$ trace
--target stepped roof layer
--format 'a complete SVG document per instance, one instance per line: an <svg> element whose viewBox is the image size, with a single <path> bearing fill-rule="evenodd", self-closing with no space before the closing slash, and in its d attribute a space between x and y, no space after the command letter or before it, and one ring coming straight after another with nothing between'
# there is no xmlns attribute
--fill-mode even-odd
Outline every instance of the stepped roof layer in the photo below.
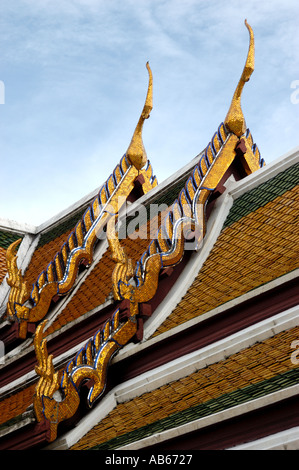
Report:
<svg viewBox="0 0 299 470"><path fill-rule="evenodd" d="M298 362L296 349L298 334L298 265L299 149L295 150L266 167L245 121L240 104L241 93L254 68L254 41L252 28L246 23L251 38L246 63L227 115L203 151L183 168L158 186L142 142L142 126L152 110L152 75L148 63L149 83L145 104L128 149L104 184L96 191L39 228L3 222L0 233L1 299L0 339L5 351L0 368L0 449L44 448L89 449L223 449L283 436L283 442L291 446L293 428L298 427Z"/></svg>

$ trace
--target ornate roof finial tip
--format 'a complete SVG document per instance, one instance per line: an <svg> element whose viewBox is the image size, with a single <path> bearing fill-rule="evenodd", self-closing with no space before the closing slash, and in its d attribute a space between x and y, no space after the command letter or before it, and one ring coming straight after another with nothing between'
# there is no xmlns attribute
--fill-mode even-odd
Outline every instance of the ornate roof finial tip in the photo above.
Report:
<svg viewBox="0 0 299 470"><path fill-rule="evenodd" d="M246 129L246 125L244 116L241 107L241 96L243 89L244 85L250 78L254 70L254 36L253 31L251 27L245 18L245 25L249 32L250 39L249 44L249 48L246 60L241 77L239 81L232 99L231 105L224 122L229 131L233 133L239 137L245 133Z"/></svg>
<svg viewBox="0 0 299 470"><path fill-rule="evenodd" d="M126 153L129 160L132 165L133 165L139 170L143 168L147 161L147 158L145 150L142 139L142 132L144 120L149 118L151 112L153 107L153 83L152 72L149 65L149 61L146 64L149 76L149 81L147 94L144 106L140 117L136 127L130 144L128 149Z"/></svg>

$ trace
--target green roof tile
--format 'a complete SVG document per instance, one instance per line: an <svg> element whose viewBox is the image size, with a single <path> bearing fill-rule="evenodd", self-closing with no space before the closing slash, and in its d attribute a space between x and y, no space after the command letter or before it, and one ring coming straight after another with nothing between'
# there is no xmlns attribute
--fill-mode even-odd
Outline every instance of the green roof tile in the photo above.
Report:
<svg viewBox="0 0 299 470"><path fill-rule="evenodd" d="M54 240L58 237L62 235L75 227L76 225L82 217L88 205L87 204L84 208L74 214L72 214L69 218L65 219L59 224L53 228L43 233L42 234L39 241L38 247L40 247Z"/></svg>

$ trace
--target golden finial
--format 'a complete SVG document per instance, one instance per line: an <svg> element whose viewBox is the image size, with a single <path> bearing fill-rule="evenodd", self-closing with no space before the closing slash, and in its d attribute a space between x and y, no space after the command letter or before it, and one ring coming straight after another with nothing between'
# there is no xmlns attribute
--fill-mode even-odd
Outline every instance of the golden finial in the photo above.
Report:
<svg viewBox="0 0 299 470"><path fill-rule="evenodd" d="M250 25L248 24L245 18L245 24L249 32L250 38L249 48L247 57L245 65L240 79L232 99L231 105L224 122L229 131L233 133L239 137L243 135L246 130L246 125L244 116L241 107L241 96L244 85L250 78L251 75L254 70L254 36L253 31Z"/></svg>
<svg viewBox="0 0 299 470"><path fill-rule="evenodd" d="M149 75L149 82L147 94L144 107L140 117L127 152L127 156L131 164L135 166L136 169L140 170L145 164L147 160L146 152L143 144L142 137L142 131L144 120L149 118L153 106L152 103L152 74L148 61L146 65Z"/></svg>

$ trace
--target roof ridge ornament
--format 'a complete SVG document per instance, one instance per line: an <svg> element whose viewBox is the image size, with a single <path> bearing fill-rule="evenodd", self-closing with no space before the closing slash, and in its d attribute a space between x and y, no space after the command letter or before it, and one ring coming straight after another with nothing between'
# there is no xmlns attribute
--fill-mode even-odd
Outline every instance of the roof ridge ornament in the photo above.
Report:
<svg viewBox="0 0 299 470"><path fill-rule="evenodd" d="M89 205L84 214L68 237L66 241L48 264L46 269L41 272L32 287L31 294L21 273L17 274L15 244L8 250L8 266L9 280L11 288L8 303L8 312L9 318L20 323L18 336L24 340L27 336L27 323L36 323L43 319L47 314L53 299L57 300L60 296L65 295L72 289L77 279L79 265L83 263L87 267L92 263L95 245L110 218L119 211L134 189L137 178L141 176L143 181L141 185L144 195L157 185L157 179L153 175L151 165L146 155L142 140L142 128L144 120L148 118L152 109L152 74L148 63L146 64L149 74L149 83L145 104L128 150L105 183L100 189L98 194Z"/></svg>
<svg viewBox="0 0 299 470"><path fill-rule="evenodd" d="M149 81L147 94L144 106L127 151L126 155L132 165L134 165L137 170L141 170L147 162L147 157L142 138L142 132L144 121L149 118L153 107L153 83L152 72L148 61L146 65L149 75Z"/></svg>
<svg viewBox="0 0 299 470"><path fill-rule="evenodd" d="M230 107L224 122L225 125L229 131L240 137L245 133L246 129L246 124L244 116L241 107L241 96L245 83L249 81L250 77L254 70L254 55L255 51L254 42L254 36L253 31L250 25L248 24L245 18L245 24L249 32L250 39L249 44L249 48L246 61L244 67L242 74L235 91L232 99Z"/></svg>
<svg viewBox="0 0 299 470"><path fill-rule="evenodd" d="M38 422L46 421L49 425L49 432L47 439L50 443L57 438L57 430L59 423L74 416L79 406L81 397L80 388L85 381L91 381L86 403L89 408L100 398L106 388L107 371L112 357L135 335L137 328L137 319L131 315L124 321L120 321L119 307L114 312L111 320L107 320L105 324L86 343L78 352L74 358L70 360L63 370L56 373L53 362L53 354L49 355L44 330L47 320L42 321L37 328L34 338L34 344L37 360L37 364L35 368L36 373L39 377L35 390L33 401L34 411Z"/></svg>
<svg viewBox="0 0 299 470"><path fill-rule="evenodd" d="M20 238L11 244L8 248L6 254L7 274L8 272L7 284L11 287L7 306L8 318L16 320L21 321L21 319L25 321L27 317L26 316L27 310L22 307L23 305L28 299L30 295L30 291L29 286L26 280L24 280L21 269L18 268L17 261L17 251L18 247L23 240ZM22 325L21 328L22 331Z"/></svg>

